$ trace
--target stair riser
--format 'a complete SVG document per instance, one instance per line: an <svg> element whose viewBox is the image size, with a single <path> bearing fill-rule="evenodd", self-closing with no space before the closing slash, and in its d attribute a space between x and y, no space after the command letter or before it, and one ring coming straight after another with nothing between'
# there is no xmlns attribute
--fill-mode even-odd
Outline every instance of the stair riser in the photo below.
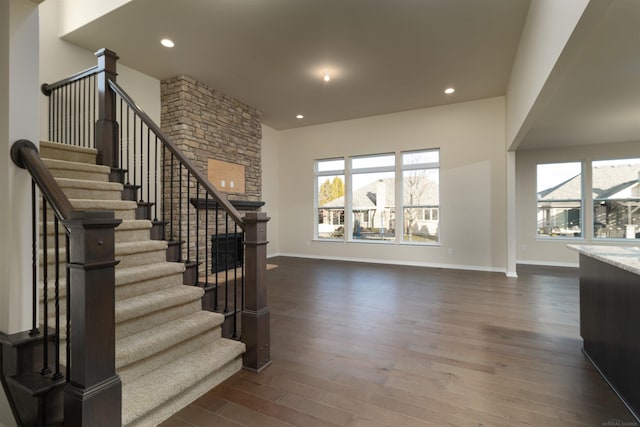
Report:
<svg viewBox="0 0 640 427"><path fill-rule="evenodd" d="M164 250L157 250L148 252L120 255L116 254L116 260L121 262L116 267L116 269L122 269L149 264L153 264L165 261L166 254ZM48 258L47 269L48 281L51 285L55 279L55 260L52 256ZM63 279L66 278L66 268L65 255L62 251L60 255L59 272L59 279Z"/></svg>
<svg viewBox="0 0 640 427"><path fill-rule="evenodd" d="M129 284L121 286L116 286L116 301L120 301L129 298L145 294L154 291L165 289L174 286L181 286L182 278L182 273L175 274L164 276L160 278L155 278L147 280L142 280Z"/></svg>
<svg viewBox="0 0 640 427"><path fill-rule="evenodd" d="M120 262L117 268L126 268L150 264L158 263L164 261L166 254L166 250L157 250L153 251L128 254L116 254L116 259L120 261Z"/></svg>
<svg viewBox="0 0 640 427"><path fill-rule="evenodd" d="M123 366L117 366L116 369L121 378L123 384L127 384L139 377L160 368L165 364L196 350L206 344L221 338L221 328L218 327L184 341L148 358Z"/></svg>
<svg viewBox="0 0 640 427"><path fill-rule="evenodd" d="M89 153L84 150L69 150L70 147L48 147L41 144L40 151L40 156L43 158L73 162L92 164L96 164L96 154Z"/></svg>
<svg viewBox="0 0 640 427"><path fill-rule="evenodd" d="M75 210L80 210L93 211L98 210L102 211L106 210L109 211L113 211L116 219L129 220L135 220L135 211L127 208L117 209L102 209L86 208L83 206L77 206L74 204L74 200L70 199L72 205ZM47 220L51 220L54 216L53 217L53 212L48 206L47 211Z"/></svg>
<svg viewBox="0 0 640 427"><path fill-rule="evenodd" d="M115 239L116 244L119 243L139 241L145 241L150 239L150 228L145 224L141 224L136 228L120 228L121 226L115 229ZM54 245L54 222L47 222L47 246L52 249ZM64 242L65 230L61 223L59 225L58 236L62 245ZM40 232L42 235L43 229L42 224L40 224ZM40 247L42 247L42 241L40 241Z"/></svg>
<svg viewBox="0 0 640 427"><path fill-rule="evenodd" d="M82 188L78 188L62 187L64 194L70 199L79 199L102 200L121 200L121 191L119 190L86 189Z"/></svg>
<svg viewBox="0 0 640 427"><path fill-rule="evenodd" d="M109 182L108 173L106 174L102 172L92 172L76 170L64 169L49 168L50 171L54 178L63 178L85 180L90 181L105 182Z"/></svg>
<svg viewBox="0 0 640 427"><path fill-rule="evenodd" d="M192 313L201 309L201 303L199 299L197 301L193 301L183 305L175 306L162 310L157 311L150 314L122 322L117 323L116 328L116 339L120 339L137 333L151 328L186 315Z"/></svg>

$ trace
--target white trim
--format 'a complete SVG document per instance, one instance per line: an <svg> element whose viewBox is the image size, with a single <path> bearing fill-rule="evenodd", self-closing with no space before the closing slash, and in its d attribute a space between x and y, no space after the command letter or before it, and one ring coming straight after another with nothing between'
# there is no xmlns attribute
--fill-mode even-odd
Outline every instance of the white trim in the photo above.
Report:
<svg viewBox="0 0 640 427"><path fill-rule="evenodd" d="M434 268L450 269L476 271L506 273L505 268L500 268L481 266L433 263L389 260L383 260L371 258L339 257L316 255L285 253L280 253L278 256L312 259L320 259L340 261L390 265L411 266Z"/></svg>

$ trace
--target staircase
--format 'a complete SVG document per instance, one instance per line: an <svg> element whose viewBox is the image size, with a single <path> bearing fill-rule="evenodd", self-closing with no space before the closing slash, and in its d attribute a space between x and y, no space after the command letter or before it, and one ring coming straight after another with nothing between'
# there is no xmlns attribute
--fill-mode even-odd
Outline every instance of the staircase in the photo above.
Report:
<svg viewBox="0 0 640 427"><path fill-rule="evenodd" d="M76 210L113 210L122 223L115 230L115 258L120 261L116 269L116 370L122 381L122 421L124 426L151 426L156 425L241 369L245 344L221 337L221 329L224 319L222 314L202 310L203 288L183 285L184 263L167 262L167 241L150 239L151 221L136 219L137 202L122 200L123 185L109 182L110 167L96 165L96 150L48 142L41 142L40 147L41 157ZM54 272L54 256L48 256L48 270ZM47 228L47 233L53 236L54 228L51 222ZM53 324L56 316L49 313L49 325ZM50 299L54 293L52 287L48 293Z"/></svg>

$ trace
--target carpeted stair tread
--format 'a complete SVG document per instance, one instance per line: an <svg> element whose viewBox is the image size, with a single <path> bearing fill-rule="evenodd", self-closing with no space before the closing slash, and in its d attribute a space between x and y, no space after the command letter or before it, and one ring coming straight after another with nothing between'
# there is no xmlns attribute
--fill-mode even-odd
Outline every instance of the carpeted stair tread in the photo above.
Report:
<svg viewBox="0 0 640 427"><path fill-rule="evenodd" d="M167 242L162 240L147 240L145 241L123 242L115 244L115 252L116 260L119 255L128 255L143 252L158 250L166 250L167 246Z"/></svg>
<svg viewBox="0 0 640 427"><path fill-rule="evenodd" d="M156 411L167 402L185 393L202 381L213 375L219 370L238 358L245 350L244 344L229 339L219 339L164 366L160 369L138 378L129 384L124 384L122 389L123 425L127 426L132 424L152 411ZM160 383L171 386L159 387ZM189 404L181 401L181 406ZM149 424L145 423L144 425L153 425L149 419ZM161 420L155 420L157 424Z"/></svg>
<svg viewBox="0 0 640 427"><path fill-rule="evenodd" d="M115 200L103 200L81 199L70 199L72 206L77 209L84 210L121 210L130 209L135 210L137 203L133 201Z"/></svg>
<svg viewBox="0 0 640 427"><path fill-rule="evenodd" d="M67 188L78 188L92 190L99 190L122 191L123 187L122 184L113 182L102 182L98 181L77 179L69 178L55 178L56 182L64 189Z"/></svg>
<svg viewBox="0 0 640 427"><path fill-rule="evenodd" d="M116 269L116 287L138 282L138 281L149 280L166 276L178 273L182 273L185 271L185 267L183 263L162 262L160 263L143 265L121 269Z"/></svg>
<svg viewBox="0 0 640 427"><path fill-rule="evenodd" d="M144 316L161 310L195 301L201 298L204 292L201 288L185 286L177 286L169 288L119 301L116 305L116 323L120 323L129 320Z"/></svg>
<svg viewBox="0 0 640 427"><path fill-rule="evenodd" d="M115 257L117 261L119 256L126 256L140 253L156 251L164 251L167 247L167 242L160 240L145 240L147 241L121 242L115 244ZM53 264L55 261L55 249L50 247L47 251L47 264ZM66 258L66 248L62 246L59 250L59 259L61 263L64 263Z"/></svg>
<svg viewBox="0 0 640 427"><path fill-rule="evenodd" d="M129 219L121 221L123 222L115 228L116 243L131 241L148 240L150 237L150 231L152 227L152 223L148 220ZM51 247L54 245L54 238L55 230L53 221L47 221L47 232L48 246ZM59 224L58 235L63 237L65 233L63 224ZM40 232L42 235L43 229L42 222L40 225ZM64 238L59 241L64 244Z"/></svg>
<svg viewBox="0 0 640 427"><path fill-rule="evenodd" d="M108 182L108 177L111 170L108 166L69 161L46 158L42 158L43 162L50 170L53 176L57 178L60 177L56 174L61 171L68 171L70 176L78 176L73 174L79 174L82 176L95 176L98 181Z"/></svg>
<svg viewBox="0 0 640 427"><path fill-rule="evenodd" d="M42 158L72 161L96 165L97 150L85 147L71 146L71 145L45 141L40 141L40 154Z"/></svg>
<svg viewBox="0 0 640 427"><path fill-rule="evenodd" d="M116 369L154 355L192 337L209 330L219 327L224 322L224 315L205 311L200 311L194 313L142 332L120 339L116 341Z"/></svg>

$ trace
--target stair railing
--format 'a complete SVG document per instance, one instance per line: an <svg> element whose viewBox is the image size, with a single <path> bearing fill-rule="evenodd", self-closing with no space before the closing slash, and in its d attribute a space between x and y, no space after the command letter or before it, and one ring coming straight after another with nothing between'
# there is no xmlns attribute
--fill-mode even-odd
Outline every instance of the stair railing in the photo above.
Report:
<svg viewBox="0 0 640 427"><path fill-rule="evenodd" d="M188 156L183 153L134 101L116 81L116 64L118 57L114 52L103 49L96 53L99 66L76 75L79 80L95 75L95 96L98 114L94 125L79 126L83 129L94 126L94 141L86 146L96 147L98 163L112 167L111 180L124 184L123 198L139 202L136 217L152 221L152 238L169 241L168 261L185 262L184 284L204 288L203 308L224 313L223 336L242 340L248 346L244 358L244 368L257 372L270 364L269 312L266 300L266 222L270 219L263 213L248 213L242 216L236 209L210 182ZM43 93L51 95L77 80L69 78L57 83L43 86ZM79 109L62 108L65 113L50 107L50 122L60 120L60 115L72 114ZM50 105L82 105L83 101L71 100L50 102ZM59 94L59 98L85 92L68 90ZM73 117L61 118L64 123L76 123ZM94 115L83 115L83 120L94 120ZM64 139L57 140L55 131L52 135L55 142L66 143Z"/></svg>
<svg viewBox="0 0 640 427"><path fill-rule="evenodd" d="M34 143L21 139L12 145L11 158L17 166L27 170L32 179L32 241L33 275L32 281L33 303L32 328L29 334L32 338L41 336L42 362L38 372L16 372L15 381L23 386L28 385L36 396L41 392L38 425L44 425L46 414L51 411L43 406L48 402L46 394L58 384L64 384L64 424L73 426L92 425L121 425L121 383L115 369L115 228L121 221L114 218L113 212L99 211L76 211L41 159ZM37 189L41 195L42 277L42 311L38 320L38 301L40 295L37 274L38 259L37 204ZM54 326L49 325L49 275L53 275ZM66 328L61 327L61 292L66 296ZM48 236L49 214L54 228L52 246ZM63 334L66 340L65 350L60 349ZM65 374L62 371L61 353L66 364ZM60 234L65 236L65 245L61 249ZM65 277L60 272L60 265L65 266ZM16 414L22 419L30 414ZM49 262L49 253L53 256L53 263Z"/></svg>

